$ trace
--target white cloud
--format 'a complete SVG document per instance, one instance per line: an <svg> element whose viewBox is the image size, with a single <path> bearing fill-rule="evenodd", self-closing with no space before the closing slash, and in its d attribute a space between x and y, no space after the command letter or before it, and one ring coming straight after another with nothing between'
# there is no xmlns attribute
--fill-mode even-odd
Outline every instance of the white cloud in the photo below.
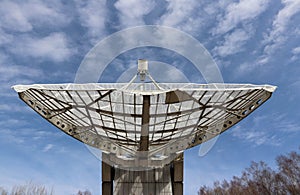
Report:
<svg viewBox="0 0 300 195"><path fill-rule="evenodd" d="M59 25L63 25L70 22L72 20L65 15L61 9L62 6L54 6L54 3L45 4L45 2L34 0L24 2L4 1L0 2L0 16L1 20L0 27L4 29L9 30L21 32L27 32L32 31L35 25L41 25L45 26L45 24L50 25L58 26Z"/></svg>
<svg viewBox="0 0 300 195"><path fill-rule="evenodd" d="M200 32L204 31L203 26L207 25L211 19L211 17L215 18L215 13L213 13L216 9L217 6L219 6L219 2L215 2L214 6L208 6L203 3L196 0L167 0L167 4L166 11L159 19L159 20L155 23L159 25L170 26L191 34L194 36L199 36Z"/></svg>
<svg viewBox="0 0 300 195"><path fill-rule="evenodd" d="M257 66L253 65L255 64L247 63L243 63L239 65L236 70L235 76L239 76L243 75L247 73L251 73L252 71L256 69Z"/></svg>
<svg viewBox="0 0 300 195"><path fill-rule="evenodd" d="M7 103L3 104L0 104L0 114L5 114L9 112L10 113L18 113L31 114L32 112L32 110L27 106L20 106L19 104L11 103Z"/></svg>
<svg viewBox="0 0 300 195"><path fill-rule="evenodd" d="M37 140L41 140L43 142L44 140L48 140L50 137L56 139L60 138L66 135L64 135L58 131L53 132L48 130L36 130L32 131L27 131L27 134L30 135L30 138L35 140L37 143ZM33 113L32 109L31 111L30 109L31 113Z"/></svg>
<svg viewBox="0 0 300 195"><path fill-rule="evenodd" d="M221 10L223 10L232 2L229 0L224 0L220 1L215 1L208 3L204 4L203 8L206 13L215 17L219 17Z"/></svg>
<svg viewBox="0 0 300 195"><path fill-rule="evenodd" d="M23 32L29 31L33 28L31 24L27 19L20 6L16 3L9 1L3 1L1 2L0 3L0 15L1 21L0 26L7 29L12 30Z"/></svg>
<svg viewBox="0 0 300 195"><path fill-rule="evenodd" d="M64 33L53 33L48 36L41 38L27 36L21 37L17 40L14 46L12 46L11 51L16 54L26 56L51 60L58 62L60 62L66 60L71 56L73 52L72 51L69 47L67 39Z"/></svg>
<svg viewBox="0 0 300 195"><path fill-rule="evenodd" d="M265 38L265 43L267 44L264 49L264 54L268 59L268 56L272 54L275 50L283 44L291 33L292 32L287 32L288 27L290 23L291 18L295 15L300 12L300 1L298 0L282 0L282 3L284 6L278 13L275 18L272 25L272 28L269 33Z"/></svg>
<svg viewBox="0 0 300 195"><path fill-rule="evenodd" d="M82 26L87 28L89 37L92 41L95 41L95 39L99 39L104 34L105 30L105 20L107 12L106 9L105 1L93 0L86 1L78 0L75 2L79 15L80 21Z"/></svg>
<svg viewBox="0 0 300 195"><path fill-rule="evenodd" d="M63 5L63 4L58 1L47 1L31 0L31 1L21 4L23 12L25 14L29 21L31 21L33 25L41 25L45 28L45 24L55 26L64 26L69 23L71 22L72 18L68 16L66 12L64 12Z"/></svg>
<svg viewBox="0 0 300 195"><path fill-rule="evenodd" d="M1 28L0 26L0 46L11 42L13 40L13 36L4 32Z"/></svg>
<svg viewBox="0 0 300 195"><path fill-rule="evenodd" d="M280 144L279 140L275 137L269 134L261 128L254 130L251 128L243 127L240 125L236 125L236 126L232 128L231 132L233 136L238 138L244 141L249 142L254 144L254 146L267 145L275 145L275 146Z"/></svg>
<svg viewBox="0 0 300 195"><path fill-rule="evenodd" d="M47 152L53 148L55 146L52 144L47 144L43 149L42 151L45 152Z"/></svg>
<svg viewBox="0 0 300 195"><path fill-rule="evenodd" d="M62 61L68 58L72 53L68 46L67 39L63 33L53 33L45 37L39 38L29 34L38 27L43 27L43 29L50 28L53 30L53 28L66 24L70 22L70 18L66 16L60 3L56 2L44 2L36 0L22 1L5 1L0 1L0 16L1 20L0 25L0 45L5 47L5 52L0 53L0 81L4 82L6 83L2 83L1 96L5 95L6 92L3 93L3 88L8 86L8 82L13 81L22 80L27 82L31 82L23 77L35 77L43 75L40 71L32 68L16 65L12 61L20 56L41 57L58 62Z"/></svg>
<svg viewBox="0 0 300 195"><path fill-rule="evenodd" d="M22 136L18 136L14 131L6 129L1 128L0 131L0 135L1 133L0 139L2 143L6 143L21 144L25 142L25 140Z"/></svg>
<svg viewBox="0 0 300 195"><path fill-rule="evenodd" d="M271 120L273 126L274 126L273 129L277 129L278 131L290 133L295 132L299 132L300 128L300 125L294 121L289 119L289 116L287 114L283 113L281 114L276 114L272 115L272 119ZM270 120L271 119L268 119L266 120Z"/></svg>
<svg viewBox="0 0 300 195"><path fill-rule="evenodd" d="M245 31L241 29L238 29L236 30L230 34L225 36L225 39L222 45L220 46L215 47L214 50L218 55L224 57L233 54L241 52L243 50L243 46L251 36Z"/></svg>
<svg viewBox="0 0 300 195"><path fill-rule="evenodd" d="M153 9L155 5L154 1L150 0L119 0L114 4L115 8L119 11L119 18L122 26L125 27L143 25L145 24L143 17L144 16L148 14Z"/></svg>
<svg viewBox="0 0 300 195"><path fill-rule="evenodd" d="M37 27L50 28L52 29L71 22L71 18L66 16L63 12L62 6L58 3L50 3L46 4L45 2L35 0L23 1L0 1L0 16L1 20L0 25L0 45L5 45L9 51L13 51L14 54L36 57L44 57L56 61L62 61L70 56L71 52L67 47L67 41L64 34L60 33L53 33L46 37L40 39L28 35Z"/></svg>
<svg viewBox="0 0 300 195"><path fill-rule="evenodd" d="M218 35L224 40L218 42L218 45L212 50L215 54L221 57L225 57L231 55L241 52L245 50L248 42L255 34L255 30L254 22L267 9L270 2L270 0L263 0L259 1L255 0L241 0L236 2L230 2L226 1L216 6L210 6L205 9L210 12L215 13L217 20L217 25L210 31L213 36ZM249 67L249 63L245 63L239 67L239 72L243 73L249 69L255 68L253 65ZM260 63L256 62L255 65Z"/></svg>
<svg viewBox="0 0 300 195"><path fill-rule="evenodd" d="M35 68L28 65L15 65L13 61L12 63L11 57L2 53L0 53L0 86L1 84L0 92L0 96L3 97L15 97L15 93L11 88L12 85L18 84L23 83L21 84L26 84L33 83L33 80L44 76L44 72L38 68ZM0 104L0 111L2 106ZM16 110L18 109L13 109Z"/></svg>
<svg viewBox="0 0 300 195"><path fill-rule="evenodd" d="M163 15L161 19L161 24L163 25L175 27L183 23L183 22L187 22L191 19L190 16L192 15L196 8L199 3L197 1L193 0L192 1L186 0L167 0L168 4L167 10L166 14Z"/></svg>
<svg viewBox="0 0 300 195"><path fill-rule="evenodd" d="M297 47L293 49L292 52L295 56L296 55L300 54L300 47Z"/></svg>
<svg viewBox="0 0 300 195"><path fill-rule="evenodd" d="M270 38L274 36L278 36L278 35L286 30L287 26L288 25L291 18L294 15L300 11L300 1L298 0L282 0L283 5L284 3L284 8L279 11L274 21L273 22L273 27L272 31L271 36Z"/></svg>
<svg viewBox="0 0 300 195"><path fill-rule="evenodd" d="M0 130L0 134L1 134L0 138L1 142L12 143L20 144L25 142L25 140L22 136L18 136L16 132L2 127ZM10 123L12 122L14 123L17 122L21 122L23 121L18 121L14 120L14 121L7 120L6 123L8 123L11 125L14 125ZM1 125L3 125L2 123Z"/></svg>
<svg viewBox="0 0 300 195"><path fill-rule="evenodd" d="M1 78L0 76L0 81L4 81L6 82L11 80L12 79L23 77L32 77L36 78L42 76L43 74L43 72L41 70L33 68L26 66L10 65L6 65L8 66L0 66L0 72Z"/></svg>
<svg viewBox="0 0 300 195"><path fill-rule="evenodd" d="M5 120L1 120L0 122L0 126L5 128L5 127L11 128L12 127L16 128L17 127L23 126L29 123L26 120L22 119L18 120L20 119L11 118L9 118ZM13 133L17 134L19 132L10 131ZM6 131L5 129L3 130ZM8 129L7 132L9 131Z"/></svg>
<svg viewBox="0 0 300 195"><path fill-rule="evenodd" d="M227 6L225 15L221 17L219 22L217 26L213 31L213 34L223 34L231 30L236 27L241 23L246 22L248 22L254 19L264 12L269 4L269 0L240 0L240 1L236 3L232 3Z"/></svg>
<svg viewBox="0 0 300 195"><path fill-rule="evenodd" d="M294 92L296 91L294 90L300 91L300 80L297 80L300 78L297 78L295 82L292 83L288 86L292 93L294 94L296 94ZM298 100L298 97L297 98Z"/></svg>
<svg viewBox="0 0 300 195"><path fill-rule="evenodd" d="M279 137L280 133L299 133L300 127L295 121L291 120L287 114L283 113L275 113L271 114L261 115L256 116L251 119L246 119L250 122L251 126L245 127L239 124L232 128L232 135L238 138L247 142L253 143L257 146L262 145L272 145L277 146L283 144L284 140Z"/></svg>
<svg viewBox="0 0 300 195"><path fill-rule="evenodd" d="M58 140L62 138L63 134L58 131L55 132L47 130L47 131L42 130L31 127L28 128L24 127L30 125L30 121L21 119L22 120L12 119L7 119L0 122L1 127L0 132L1 136L0 137L0 142L3 143L13 143L22 144L23 149L35 150L41 148L44 152L49 150L55 146L51 144L48 144L44 147L45 142L53 139ZM30 114L29 111L26 115ZM20 129L17 132L16 129ZM32 143L28 145L29 142ZM30 112L33 113L33 111Z"/></svg>
<svg viewBox="0 0 300 195"><path fill-rule="evenodd" d="M5 52L2 53L1 51L0 56L0 63L2 66L7 63L9 57L7 57L9 56L3 53Z"/></svg>
<svg viewBox="0 0 300 195"><path fill-rule="evenodd" d="M292 49L292 52L293 56L291 57L291 61L295 61L299 59L300 57L300 47L295 47L297 48Z"/></svg>

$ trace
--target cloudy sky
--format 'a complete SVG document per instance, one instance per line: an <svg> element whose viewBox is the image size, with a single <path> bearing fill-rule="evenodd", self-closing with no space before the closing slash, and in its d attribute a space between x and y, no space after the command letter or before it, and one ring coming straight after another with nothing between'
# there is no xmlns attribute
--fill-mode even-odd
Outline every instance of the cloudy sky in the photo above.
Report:
<svg viewBox="0 0 300 195"><path fill-rule="evenodd" d="M94 194L98 194L100 190L101 172L98 160L89 151L85 145L69 137L54 127L25 105L10 87L16 84L51 83L70 83L74 82L79 65L88 51L100 41L111 34L127 28L144 25L161 25L175 28L189 34L199 41L210 53L216 62L226 83L241 83L270 84L278 86L271 99L240 123L220 136L211 150L204 156L199 156L199 146L185 152L185 171L184 188L185 194L196 194L200 185L212 185L213 181L227 179L238 174L253 161L265 161L271 166L275 166L275 156L299 149L300 127L299 117L300 76L300 0L294 0L129 0L114 0L110 1L94 0L54 1L22 0L0 0L0 183L3 188L10 189L15 185L31 182L53 188L56 194L73 194L80 190L88 189ZM173 65L185 73L189 73L188 61L181 56L169 50L162 52L160 48L149 47L147 48L138 48L125 52L112 61L106 69L104 75L99 82L115 82L123 71L132 68L137 57L159 62L153 72L161 73L158 65L167 64ZM181 77L165 70L164 74L172 75L173 82ZM188 78L193 82L204 82L200 74L198 78Z"/></svg>

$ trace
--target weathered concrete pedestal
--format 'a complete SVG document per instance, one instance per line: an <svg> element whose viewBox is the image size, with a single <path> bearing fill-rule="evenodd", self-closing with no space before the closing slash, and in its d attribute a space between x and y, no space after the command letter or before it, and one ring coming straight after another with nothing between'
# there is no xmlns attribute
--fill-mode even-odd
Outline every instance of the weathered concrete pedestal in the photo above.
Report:
<svg viewBox="0 0 300 195"><path fill-rule="evenodd" d="M102 195L138 195L142 194L147 195L183 195L183 154L182 154L170 163L162 168L158 168L149 170L139 171L125 170L113 167L109 165L102 161Z"/></svg>

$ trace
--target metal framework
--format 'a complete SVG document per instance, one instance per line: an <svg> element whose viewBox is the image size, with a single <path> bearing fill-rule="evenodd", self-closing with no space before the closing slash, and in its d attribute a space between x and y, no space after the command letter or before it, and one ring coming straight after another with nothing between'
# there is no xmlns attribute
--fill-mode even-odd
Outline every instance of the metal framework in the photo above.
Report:
<svg viewBox="0 0 300 195"><path fill-rule="evenodd" d="M79 84L49 84L17 85L12 87L18 92L20 98L34 110L59 129L80 141L103 151L106 155L104 163L114 165L113 169L117 170L134 168L144 170L145 168L168 169L177 157L183 154L184 150L200 144L220 134L240 121L269 99L276 87L269 85L231 84L205 84L183 83L156 83L147 70L148 64L142 61L140 62L138 72L129 83L101 83ZM115 173L115 181L122 182ZM103 186L112 185L112 179L110 185L105 180ZM139 75L142 83L135 82ZM146 77L151 81L149 83L145 82Z"/></svg>
<svg viewBox="0 0 300 195"><path fill-rule="evenodd" d="M215 84L193 84L179 83L160 84L168 87L163 90L156 90L151 83L132 83L130 88L122 89L126 84L96 84L68 84L20 85L14 87L22 100L43 117L64 132L73 137L89 145L111 154L111 160L118 164L129 167L136 166L162 167L184 150L204 142L223 132L241 120L263 103L270 97L275 87L267 85ZM135 161L142 154L147 155L147 162ZM144 86L144 90L138 89Z"/></svg>

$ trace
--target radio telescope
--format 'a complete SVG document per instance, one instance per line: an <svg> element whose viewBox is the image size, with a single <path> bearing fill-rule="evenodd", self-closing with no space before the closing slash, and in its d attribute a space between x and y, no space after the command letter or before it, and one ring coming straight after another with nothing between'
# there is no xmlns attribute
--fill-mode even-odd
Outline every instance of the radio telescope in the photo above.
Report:
<svg viewBox="0 0 300 195"><path fill-rule="evenodd" d="M148 61L139 59L137 73L129 83L100 83L78 84L47 84L17 85L12 87L18 92L20 98L29 106L48 121L68 135L90 146L99 149L103 152L102 161L102 194L183 194L183 150L196 146L213 138L231 127L246 117L270 98L276 87L268 85L234 84L222 84L214 83L206 84L184 83L157 83L151 76L148 70Z"/></svg>

